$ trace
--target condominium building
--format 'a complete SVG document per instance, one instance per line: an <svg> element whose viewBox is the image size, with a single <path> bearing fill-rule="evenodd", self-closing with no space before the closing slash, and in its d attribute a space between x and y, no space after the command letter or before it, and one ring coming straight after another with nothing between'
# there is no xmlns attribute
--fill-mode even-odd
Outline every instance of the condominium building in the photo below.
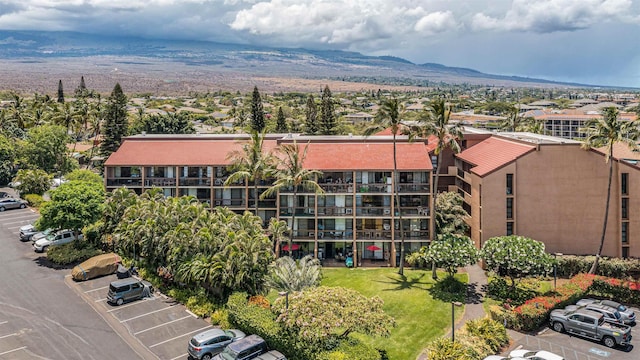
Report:
<svg viewBox="0 0 640 360"><path fill-rule="evenodd" d="M526 236L545 243L547 252L571 254L596 254L602 234L609 172L604 149L584 150L579 141L527 133L511 133L483 134L477 129L472 136L486 138L456 155L456 166L458 170L456 180L458 192L464 197L465 207L470 214L471 237L479 248L491 237L514 234ZM603 255L622 257L640 257L640 217L633 212L640 208L640 169L638 165L639 155L620 143L614 150L611 197Z"/></svg>
<svg viewBox="0 0 640 360"><path fill-rule="evenodd" d="M293 189L283 189L273 198L255 199L252 184L238 183L225 186L232 165L228 157L232 151L241 149L242 144L249 141L248 135L138 135L125 138L120 148L109 157L105 164L105 179L108 192L124 185L139 194L152 187L161 188L166 196L191 195L209 207L225 206L236 212L253 211L257 200L259 208L258 214L266 225L271 217L285 220L293 230L294 243L292 247L297 255L314 254L328 262L343 263L346 254L354 253L358 263L385 265L393 263L391 245L395 244L398 260L400 255L400 241L404 231L405 251L415 251L430 241L430 218L432 162L430 155L434 145L426 142L409 142L406 137L398 137L397 148L398 185L394 182L393 142L391 136L328 136L266 135L262 151L273 151L278 145L296 142L300 148L308 147L304 167L322 172L322 176L316 179L325 194L318 194L299 188L294 199ZM259 183L260 194L272 185L273 180L266 180ZM399 191L399 206L394 202L392 189L397 185ZM399 216L404 219L401 233Z"/></svg>

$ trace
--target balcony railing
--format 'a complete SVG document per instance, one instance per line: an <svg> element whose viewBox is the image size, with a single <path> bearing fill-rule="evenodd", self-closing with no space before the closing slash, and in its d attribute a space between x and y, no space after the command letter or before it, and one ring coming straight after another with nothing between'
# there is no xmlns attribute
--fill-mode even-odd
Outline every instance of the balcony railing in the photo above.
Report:
<svg viewBox="0 0 640 360"><path fill-rule="evenodd" d="M366 230L360 230L356 232L357 239L362 240L360 239L382 240L386 240L391 239L391 231L389 230L370 230L364 229Z"/></svg>
<svg viewBox="0 0 640 360"><path fill-rule="evenodd" d="M133 177L135 178L108 178L107 181L107 186L112 187L129 186L127 187L134 186L141 186L142 184L142 179L138 177Z"/></svg>
<svg viewBox="0 0 640 360"><path fill-rule="evenodd" d="M159 187L172 186L176 186L176 179L174 178L159 177L155 177L153 178L146 178L144 182L146 188L147 187L153 187L151 186Z"/></svg>
<svg viewBox="0 0 640 360"><path fill-rule="evenodd" d="M299 208L295 208L295 212L296 216L315 216L315 210L314 208L306 207L297 207ZM294 208L292 207L281 207L280 210L280 215L283 216L292 216L293 214Z"/></svg>
<svg viewBox="0 0 640 360"><path fill-rule="evenodd" d="M335 207L318 207L317 212L319 217L320 216L351 216L353 213L353 208L351 207L337 207L333 206Z"/></svg>
<svg viewBox="0 0 640 360"><path fill-rule="evenodd" d="M215 199L214 202L214 206L220 206L239 207L244 207L246 203L245 199Z"/></svg>
<svg viewBox="0 0 640 360"><path fill-rule="evenodd" d="M356 187L356 191L359 193L391 193L392 191L392 186L389 184L357 184Z"/></svg>
<svg viewBox="0 0 640 360"><path fill-rule="evenodd" d="M401 193L429 193L430 191L429 184L427 183L413 183L411 184L399 184L399 189L397 190Z"/></svg>
<svg viewBox="0 0 640 360"><path fill-rule="evenodd" d="M325 192L326 193L352 193L353 191L353 184L339 183L321 183L320 186Z"/></svg>
<svg viewBox="0 0 640 360"><path fill-rule="evenodd" d="M391 211L390 207L382 207L366 206L362 206L364 207L360 207L356 208L356 215L359 216L390 216L391 212Z"/></svg>
<svg viewBox="0 0 640 360"><path fill-rule="evenodd" d="M210 186L211 184L211 179L209 178L180 178L179 182L180 186Z"/></svg>

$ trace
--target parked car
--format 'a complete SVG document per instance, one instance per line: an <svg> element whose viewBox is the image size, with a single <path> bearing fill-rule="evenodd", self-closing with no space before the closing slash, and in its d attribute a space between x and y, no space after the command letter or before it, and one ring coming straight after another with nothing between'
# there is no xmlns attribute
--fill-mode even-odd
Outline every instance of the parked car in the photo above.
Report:
<svg viewBox="0 0 640 360"><path fill-rule="evenodd" d="M0 212L10 209L16 209L18 208L23 209L27 207L27 202L21 199L11 198L13 197L7 197L0 199Z"/></svg>
<svg viewBox="0 0 640 360"><path fill-rule="evenodd" d="M51 187L54 188L58 187L59 186L64 183L69 182L63 177L59 177L57 178L53 178L51 181Z"/></svg>
<svg viewBox="0 0 640 360"><path fill-rule="evenodd" d="M515 359L538 360L565 360L562 356L543 350L538 351L534 351L523 349L518 349L510 352L509 357L511 360Z"/></svg>
<svg viewBox="0 0 640 360"><path fill-rule="evenodd" d="M0 199L3 198L9 197L9 194L7 192L1 191L0 192Z"/></svg>
<svg viewBox="0 0 640 360"><path fill-rule="evenodd" d="M100 276L112 274L117 270L121 260L120 256L114 253L108 253L95 256L74 267L71 272L73 280L82 281L95 278Z"/></svg>
<svg viewBox="0 0 640 360"><path fill-rule="evenodd" d="M267 344L260 336L254 335L249 335L249 336L234 342L226 346L223 351L214 357L215 360L247 360L254 359L258 356L267 352Z"/></svg>
<svg viewBox="0 0 640 360"><path fill-rule="evenodd" d="M550 317L550 325L555 331L564 332L598 341L602 341L605 346L612 348L618 345L629 345L632 337L630 326L613 322L607 320L603 314L590 310L581 308L574 311L557 309L552 311Z"/></svg>
<svg viewBox="0 0 640 360"><path fill-rule="evenodd" d="M153 293L154 290L152 284L146 281L140 280L136 278L126 278L128 279L117 280L110 283L109 290L107 296L107 301L112 304L121 305L125 302L127 302L141 299L145 297L150 297Z"/></svg>
<svg viewBox="0 0 640 360"><path fill-rule="evenodd" d="M631 309L615 301L609 300L600 300L589 298L585 298L587 299L582 299L578 301L576 305L585 306L589 304L600 304L611 307L617 309L621 316L624 323L627 324L635 324L636 317L635 312Z"/></svg>
<svg viewBox="0 0 640 360"><path fill-rule="evenodd" d="M21 241L27 241L31 240L32 236L33 236L39 232L33 223L27 225L21 226L19 230L20 230L19 235Z"/></svg>
<svg viewBox="0 0 640 360"><path fill-rule="evenodd" d="M616 322L622 324L624 323L621 314L614 308L604 305L596 303L590 303L585 305L581 306L577 304L575 305L570 305L565 308L567 310L574 311L581 308L598 312L604 315L606 319L611 320L609 321Z"/></svg>
<svg viewBox="0 0 640 360"><path fill-rule="evenodd" d="M233 330L211 329L198 334L197 334L190 339L187 350L188 350L189 359L210 360L215 355L223 351L226 346L233 342L241 339L245 337L245 333L239 330L231 329Z"/></svg>
<svg viewBox="0 0 640 360"><path fill-rule="evenodd" d="M46 251L49 246L66 244L75 240L75 235L73 230L68 229L66 230L60 230L55 233L51 233L45 237L39 239L34 242L33 247L35 252L42 252ZM82 239L83 237L82 233L78 233L78 239Z"/></svg>
<svg viewBox="0 0 640 360"><path fill-rule="evenodd" d="M32 243L34 243L38 240L44 238L50 234L56 231L53 230L55 229L49 228L42 231L35 233L37 234L32 235L31 239Z"/></svg>
<svg viewBox="0 0 640 360"><path fill-rule="evenodd" d="M271 350L255 358L255 360L286 360L286 358L283 354L276 350Z"/></svg>

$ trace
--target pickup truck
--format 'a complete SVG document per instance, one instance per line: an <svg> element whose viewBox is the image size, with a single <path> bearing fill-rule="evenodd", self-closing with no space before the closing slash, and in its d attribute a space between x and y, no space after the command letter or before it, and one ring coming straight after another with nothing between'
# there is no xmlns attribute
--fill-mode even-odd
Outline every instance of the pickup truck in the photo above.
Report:
<svg viewBox="0 0 640 360"><path fill-rule="evenodd" d="M576 310L570 309L558 310L553 310L550 315L550 325L556 331L561 332L565 331L571 334L603 342L605 346L612 348L618 345L624 346L629 345L632 337L630 326L613 322L606 320L603 314L582 308Z"/></svg>

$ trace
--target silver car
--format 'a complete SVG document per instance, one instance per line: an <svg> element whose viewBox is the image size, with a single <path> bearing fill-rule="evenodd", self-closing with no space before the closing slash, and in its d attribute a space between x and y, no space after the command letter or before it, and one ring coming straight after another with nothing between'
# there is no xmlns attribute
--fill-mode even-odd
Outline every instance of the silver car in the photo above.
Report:
<svg viewBox="0 0 640 360"><path fill-rule="evenodd" d="M239 330L234 330L210 329L192 337L188 345L188 353L190 359L209 360L215 355L223 351L228 344L245 337L245 333Z"/></svg>
<svg viewBox="0 0 640 360"><path fill-rule="evenodd" d="M617 302L610 300L600 300L589 298L585 298L587 299L582 299L577 302L577 305L581 306L585 306L589 304L599 304L611 307L615 309L620 313L622 321L626 324L634 324L636 320L635 312L631 309Z"/></svg>
<svg viewBox="0 0 640 360"><path fill-rule="evenodd" d="M5 198L0 199L0 212L4 211L8 209L16 209L18 208L23 209L27 207L27 202L23 200L9 197Z"/></svg>

